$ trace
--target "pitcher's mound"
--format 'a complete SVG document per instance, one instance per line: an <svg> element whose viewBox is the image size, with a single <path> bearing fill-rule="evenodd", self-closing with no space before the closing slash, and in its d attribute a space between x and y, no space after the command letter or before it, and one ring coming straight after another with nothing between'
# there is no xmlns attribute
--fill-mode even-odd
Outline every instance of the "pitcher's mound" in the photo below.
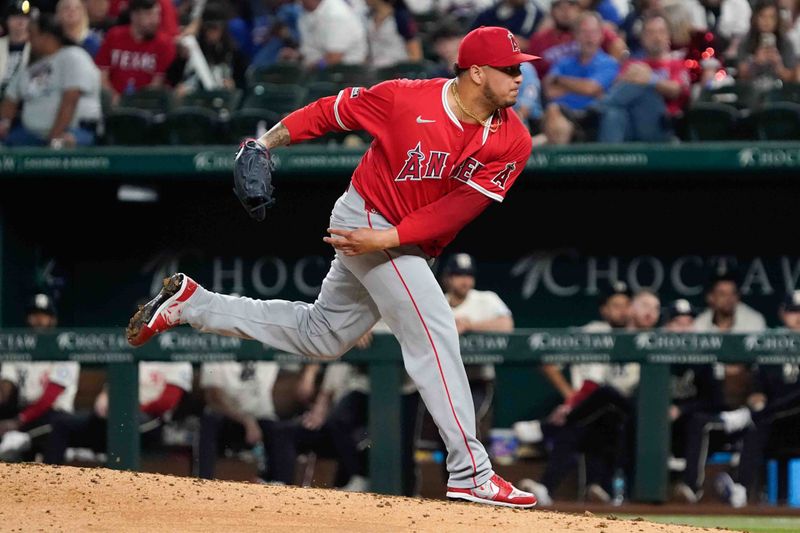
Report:
<svg viewBox="0 0 800 533"><path fill-rule="evenodd" d="M55 467L36 464L0 464L0 522L2 530L87 531L279 531L286 533L305 531L381 532L386 531L455 532L496 530L506 532L516 531L649 532L657 533L701 531L697 528L660 525L641 521L618 520L613 517L579 516L535 510L518 510L473 504L290 487L279 487L87 468Z"/></svg>

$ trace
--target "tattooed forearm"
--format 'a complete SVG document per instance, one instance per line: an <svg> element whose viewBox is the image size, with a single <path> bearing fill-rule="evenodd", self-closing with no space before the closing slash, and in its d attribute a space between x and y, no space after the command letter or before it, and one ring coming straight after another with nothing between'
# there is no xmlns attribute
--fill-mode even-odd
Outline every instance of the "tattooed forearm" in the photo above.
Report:
<svg viewBox="0 0 800 533"><path fill-rule="evenodd" d="M287 146L290 142L290 135L288 129L280 122L259 138L259 141L270 149L282 146Z"/></svg>

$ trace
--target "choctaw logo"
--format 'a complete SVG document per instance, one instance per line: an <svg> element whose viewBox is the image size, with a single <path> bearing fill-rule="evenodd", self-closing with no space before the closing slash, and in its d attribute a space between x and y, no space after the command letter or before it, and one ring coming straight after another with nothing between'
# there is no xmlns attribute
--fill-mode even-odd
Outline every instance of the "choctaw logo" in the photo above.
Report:
<svg viewBox="0 0 800 533"><path fill-rule="evenodd" d="M521 51L520 47L518 43L513 34L513 33L509 32L508 37L511 43L512 47L512 51L515 53L520 53Z"/></svg>

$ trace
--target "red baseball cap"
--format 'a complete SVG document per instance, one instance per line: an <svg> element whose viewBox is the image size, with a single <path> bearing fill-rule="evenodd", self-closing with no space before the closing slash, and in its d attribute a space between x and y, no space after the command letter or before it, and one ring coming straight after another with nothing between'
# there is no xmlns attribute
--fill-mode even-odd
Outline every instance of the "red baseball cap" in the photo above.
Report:
<svg viewBox="0 0 800 533"><path fill-rule="evenodd" d="M459 68L468 68L473 65L484 66L505 67L539 59L540 57L522 53L519 45L513 34L505 28L488 26L481 26L467 34L460 43L457 62Z"/></svg>

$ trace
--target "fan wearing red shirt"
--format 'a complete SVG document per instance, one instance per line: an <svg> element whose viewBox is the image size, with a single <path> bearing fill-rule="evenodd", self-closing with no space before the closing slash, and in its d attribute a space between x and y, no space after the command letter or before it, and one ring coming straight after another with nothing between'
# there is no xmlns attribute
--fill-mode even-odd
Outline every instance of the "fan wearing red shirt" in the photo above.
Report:
<svg viewBox="0 0 800 533"><path fill-rule="evenodd" d="M551 4L551 12L552 26L541 29L534 34L529 41L528 52L541 57L541 60L534 63L540 78L544 78L552 66L562 59L575 54L578 49L578 44L575 40L573 32L579 18L583 11L578 0L553 0ZM624 40L608 25L603 24L603 34L602 49L617 60L621 60L627 52L627 47Z"/></svg>
<svg viewBox="0 0 800 533"><path fill-rule="evenodd" d="M181 272L167 279L161 293L134 315L128 329L128 340L135 347L174 325L188 324L202 331L257 340L275 349L326 360L342 357L382 317L400 342L406 372L412 377L448 448L448 497L500 506L524 508L535 506L535 497L512 486L494 472L485 449L476 436L475 415L469 385L460 353L459 338L453 313L429 265L462 228L493 202L502 202L529 159L532 139L513 111L522 79L520 64L538 58L522 53L515 38L506 28L482 27L469 33L460 43L456 79L391 80L369 88L345 88L338 95L321 99L293 113L259 139L268 149L310 139L335 131L367 130L375 139L356 169L348 189L336 202L331 217L330 237L323 239L335 248L336 254L315 303L236 298L207 291Z"/></svg>
<svg viewBox="0 0 800 533"><path fill-rule="evenodd" d="M161 7L156 0L133 0L130 4L130 12L131 24L124 26L118 26L109 30L95 59L96 64L101 68L103 86L112 91L114 104L120 96L128 91L135 91L147 86L158 86L163 84L166 70L175 58L175 46L170 37L158 31Z"/></svg>
<svg viewBox="0 0 800 533"><path fill-rule="evenodd" d="M649 142L665 142L672 132L668 119L681 113L689 97L690 87L690 76L683 60L671 56L670 32L668 22L661 14L654 14L644 17L640 39L646 56L641 59L633 59L625 63L614 85L598 106L601 116L598 138L599 142L615 143L632 141Z"/></svg>
<svg viewBox="0 0 800 533"><path fill-rule="evenodd" d="M161 16L159 24L159 31L171 37L177 36L180 32L177 19L177 13L174 5L171 0L158 0L161 10ZM115 20L119 18L125 11L130 9L129 4L129 0L110 0L108 11L108 16Z"/></svg>

